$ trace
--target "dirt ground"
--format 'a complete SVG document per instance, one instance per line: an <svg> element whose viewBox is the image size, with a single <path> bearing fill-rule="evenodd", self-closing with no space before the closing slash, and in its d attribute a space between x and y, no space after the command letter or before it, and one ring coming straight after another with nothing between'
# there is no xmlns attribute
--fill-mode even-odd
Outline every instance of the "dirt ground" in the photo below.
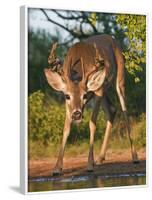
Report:
<svg viewBox="0 0 152 200"><path fill-rule="evenodd" d="M96 175L107 175L122 174L126 173L128 174L145 173L146 171L146 156L145 149L139 149L138 154L140 162L137 164L133 164L131 160L130 150L121 151L119 150L116 151L108 150L106 155L106 159L102 165L96 165L93 173ZM87 172L87 156L89 156L85 154L81 154L76 157L67 157L65 154L64 161L62 177L67 177L81 175L86 175L90 172ZM39 177L48 177L52 176L52 170L56 162L57 158L53 157L52 157L41 160L29 160L28 167L28 171L29 179ZM95 160L97 158L96 154L95 156Z"/></svg>

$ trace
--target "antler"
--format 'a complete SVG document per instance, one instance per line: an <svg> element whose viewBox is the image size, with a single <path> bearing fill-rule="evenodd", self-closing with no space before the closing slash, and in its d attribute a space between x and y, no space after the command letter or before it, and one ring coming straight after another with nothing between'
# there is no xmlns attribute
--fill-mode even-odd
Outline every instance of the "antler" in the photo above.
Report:
<svg viewBox="0 0 152 200"><path fill-rule="evenodd" d="M91 76L92 77L93 74L99 70L102 70L104 67L104 60L100 53L99 52L99 51L95 43L93 44L95 51L95 65L92 71L86 74L85 75L84 67L84 63L82 57L81 59L82 73L83 77L82 78L82 80L85 84Z"/></svg>
<svg viewBox="0 0 152 200"><path fill-rule="evenodd" d="M84 83L86 83L87 82L89 77L96 71L97 71L96 67L95 69L92 69L94 70L88 73L85 72L84 66L84 62L82 56L80 60L81 60L81 63L82 73L82 77L81 81Z"/></svg>
<svg viewBox="0 0 152 200"><path fill-rule="evenodd" d="M56 57L56 51L58 43L57 42L52 45L48 59L48 64L49 64L52 71L57 71L55 72L61 73L62 69L62 63L60 59Z"/></svg>
<svg viewBox="0 0 152 200"><path fill-rule="evenodd" d="M48 59L48 64L52 66L52 64L53 66L56 61L56 57L55 53L56 55L57 42L52 45Z"/></svg>
<svg viewBox="0 0 152 200"><path fill-rule="evenodd" d="M100 69L104 67L104 60L101 56L97 47L95 43L94 44L95 51L96 53L95 60L95 64L97 67L98 69L100 66Z"/></svg>
<svg viewBox="0 0 152 200"><path fill-rule="evenodd" d="M82 73L82 81L85 81L85 74L84 65L83 58L81 56L81 61Z"/></svg>

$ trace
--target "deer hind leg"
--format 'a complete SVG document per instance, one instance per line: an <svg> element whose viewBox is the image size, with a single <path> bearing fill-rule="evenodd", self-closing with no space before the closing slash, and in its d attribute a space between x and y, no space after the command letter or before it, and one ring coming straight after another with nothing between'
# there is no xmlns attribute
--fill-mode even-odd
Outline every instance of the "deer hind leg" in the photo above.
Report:
<svg viewBox="0 0 152 200"><path fill-rule="evenodd" d="M116 84L116 88L117 92L120 102L121 106L124 116L127 129L127 132L130 143L131 151L132 159L134 163L138 163L139 161L138 162L138 157L135 147L133 143L133 140L131 136L131 132L129 120L127 113L127 111L125 103L125 93L124 82L122 81L117 80Z"/></svg>
<svg viewBox="0 0 152 200"><path fill-rule="evenodd" d="M113 122L115 115L116 111L113 105L110 101L108 97L106 96L105 95L102 99L101 104L104 111L106 115L107 121L106 129L104 137L103 144L102 144L99 156L96 162L96 164L102 164L102 163L105 159L106 152L109 138L110 136L111 131Z"/></svg>
<svg viewBox="0 0 152 200"><path fill-rule="evenodd" d="M70 132L71 122L68 118L66 115L66 117L64 126L63 135L62 142L59 153L57 161L54 169L53 170L53 175L57 175L61 174L63 165L63 159L64 153L66 142Z"/></svg>
<svg viewBox="0 0 152 200"><path fill-rule="evenodd" d="M89 171L93 171L94 165L94 160L93 149L94 137L96 129L96 123L97 117L99 110L101 102L101 97L97 96L95 97L95 101L93 110L89 124L90 132L90 146L88 159L88 163L87 170Z"/></svg>

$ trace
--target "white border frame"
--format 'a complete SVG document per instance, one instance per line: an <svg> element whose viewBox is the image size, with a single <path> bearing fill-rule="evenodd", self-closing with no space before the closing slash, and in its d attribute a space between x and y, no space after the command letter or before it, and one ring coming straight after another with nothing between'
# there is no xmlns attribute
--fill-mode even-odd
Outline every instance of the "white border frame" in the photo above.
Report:
<svg viewBox="0 0 152 200"><path fill-rule="evenodd" d="M20 187L21 191L24 195L28 193L28 8L24 6L23 6L21 7L20 8Z"/></svg>
<svg viewBox="0 0 152 200"><path fill-rule="evenodd" d="M148 98L149 84L148 75L150 71L149 68L149 53L148 49L149 33L148 35L149 25L150 15L148 12L138 11L127 11L107 10L103 9L102 11L97 9L83 9L69 8L62 6L62 8L58 6L52 6L52 8L45 6L38 6L33 5L29 6L21 6L20 9L20 189L23 194L41 194L71 192L89 191L92 190L97 191L113 189L119 189L144 188L148 188L149 184L149 168L148 170L149 162L149 154L148 156L149 148L149 119L150 119L148 110L149 106ZM28 192L28 8L40 8L47 9L68 10L77 11L82 10L88 12L93 12L93 11L97 12L119 14L124 13L122 14L145 15L146 17L146 185L120 186L114 187L92 188L80 189L62 190L35 192Z"/></svg>

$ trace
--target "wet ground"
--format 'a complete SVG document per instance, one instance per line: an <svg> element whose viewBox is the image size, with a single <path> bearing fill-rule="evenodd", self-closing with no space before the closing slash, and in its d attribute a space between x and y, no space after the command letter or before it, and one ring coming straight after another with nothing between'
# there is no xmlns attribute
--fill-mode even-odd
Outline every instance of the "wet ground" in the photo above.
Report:
<svg viewBox="0 0 152 200"><path fill-rule="evenodd" d="M132 162L122 162L110 163L106 163L102 165L95 166L94 172L87 172L86 167L82 167L69 169L65 169L62 174L61 176L54 176L50 173L52 175L46 176L41 176L29 177L28 191L31 192L49 191L54 190L80 189L92 188L103 187L113 187L122 186L141 185L145 185L146 183L146 163L144 159L137 164L133 164Z"/></svg>
<svg viewBox="0 0 152 200"><path fill-rule="evenodd" d="M133 164L129 156L129 152L121 153L118 152L116 153L109 152L109 156L107 153L107 158L105 162L101 165L96 165L93 172L87 172L86 168L87 164L87 155L79 155L79 157L70 157L72 158L66 157L64 159L64 167L63 172L61 176L52 176L52 170L55 164L56 158L40 160L33 160L29 161L29 192L58 190L75 189L93 188L100 187L115 187L119 186L142 185L146 185L146 165L145 152L146 151L142 150L138 153L140 161L138 164Z"/></svg>
<svg viewBox="0 0 152 200"><path fill-rule="evenodd" d="M29 180L28 191L31 192L51 191L58 190L77 189L98 188L103 187L114 187L140 185L145 185L146 183L146 174L144 173L125 174L111 175L104 175L104 176L92 174L81 176L74 176L66 178L60 177L44 177L36 178Z"/></svg>

